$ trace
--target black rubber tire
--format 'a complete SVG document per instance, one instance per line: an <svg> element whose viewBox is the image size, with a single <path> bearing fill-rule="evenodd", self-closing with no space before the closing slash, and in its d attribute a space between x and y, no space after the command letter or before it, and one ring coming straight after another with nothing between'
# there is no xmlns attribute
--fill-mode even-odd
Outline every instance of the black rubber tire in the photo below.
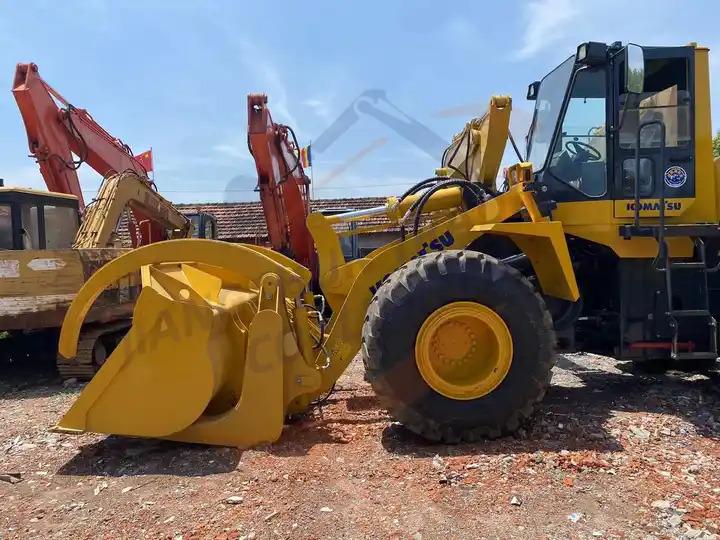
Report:
<svg viewBox="0 0 720 540"><path fill-rule="evenodd" d="M516 431L531 414L548 389L555 358L555 336L552 319L541 296L536 293L531 283L515 269L479 252L451 250L422 256L408 263L393 273L379 289L369 306L362 332L362 351L367 378L381 402L394 418L410 430L430 440L451 443L496 437ZM512 336L514 353L510 371L497 388L485 396L472 400L455 400L439 394L426 383L417 368L414 351L416 336L425 319L439 307L454 301L475 301L490 307L503 318Z"/></svg>

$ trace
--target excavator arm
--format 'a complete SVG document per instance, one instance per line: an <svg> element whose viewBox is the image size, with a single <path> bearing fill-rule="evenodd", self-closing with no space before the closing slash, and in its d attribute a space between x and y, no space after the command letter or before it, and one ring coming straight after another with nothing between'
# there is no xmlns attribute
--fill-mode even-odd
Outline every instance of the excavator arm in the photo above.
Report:
<svg viewBox="0 0 720 540"><path fill-rule="evenodd" d="M86 207L84 218L76 236L73 248L98 248L113 247L113 234L124 209L128 207L135 213L151 216L147 221L141 221L128 228L131 233L135 232L151 243L172 238L187 238L190 234L191 222L167 200L151 188L144 178L133 172L128 171L108 177L103 183L95 201ZM164 231L162 235L157 237L152 235L158 230Z"/></svg>
<svg viewBox="0 0 720 540"><path fill-rule="evenodd" d="M147 177L147 172L140 161L134 157L129 146L106 131L86 110L75 107L40 76L37 64L17 64L12 90L26 128L30 153L38 163L42 175L49 190L74 195L78 198L81 211L86 207L77 173L79 167L85 162L105 178L113 174L131 171L146 185L148 193L154 190L154 185ZM146 223L144 228L133 235L133 246L144 245L164 236L163 217L147 213L139 204L132 208L135 223ZM85 239L78 239L81 244Z"/></svg>
<svg viewBox="0 0 720 540"><path fill-rule="evenodd" d="M248 99L248 143L250 152L255 161L258 178L258 189L268 230L268 234L272 248L290 257L305 266L312 269L316 267L312 238L307 228L306 221L309 211L309 180L304 171L298 156L299 149L291 127L273 122L267 103L267 96L263 94L249 94Z"/></svg>

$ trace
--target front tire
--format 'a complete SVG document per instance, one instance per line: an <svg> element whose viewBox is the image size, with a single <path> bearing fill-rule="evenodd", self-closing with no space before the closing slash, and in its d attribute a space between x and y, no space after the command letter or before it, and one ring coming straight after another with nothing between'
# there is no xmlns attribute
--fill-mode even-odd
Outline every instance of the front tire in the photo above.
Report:
<svg viewBox="0 0 720 540"><path fill-rule="evenodd" d="M555 338L552 319L543 301L528 280L516 270L483 253L453 250L423 256L408 263L390 276L377 292L368 310L362 333L362 351L367 377L381 401L393 417L412 431L430 440L450 443L497 437L515 430L531 415L549 386L554 357ZM437 366L436 373L428 374L428 363ZM432 327L437 333L427 338L428 327Z"/></svg>

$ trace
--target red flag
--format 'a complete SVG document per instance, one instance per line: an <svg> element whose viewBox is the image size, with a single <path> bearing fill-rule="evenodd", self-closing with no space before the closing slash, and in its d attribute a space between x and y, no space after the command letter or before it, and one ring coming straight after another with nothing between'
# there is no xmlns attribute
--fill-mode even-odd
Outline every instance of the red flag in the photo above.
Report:
<svg viewBox="0 0 720 540"><path fill-rule="evenodd" d="M148 173L153 170L152 148L149 150L144 152L138 155L134 156L135 160L141 164L145 169Z"/></svg>

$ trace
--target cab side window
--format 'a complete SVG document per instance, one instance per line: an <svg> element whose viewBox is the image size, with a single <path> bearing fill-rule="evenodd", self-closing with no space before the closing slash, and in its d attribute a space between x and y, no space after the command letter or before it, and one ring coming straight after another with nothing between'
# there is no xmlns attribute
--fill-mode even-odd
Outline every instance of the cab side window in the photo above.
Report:
<svg viewBox="0 0 720 540"><path fill-rule="evenodd" d="M23 246L23 249L40 249L38 210L38 206L33 204L25 204L21 206L21 230Z"/></svg>
<svg viewBox="0 0 720 540"><path fill-rule="evenodd" d="M563 121L560 135L557 139L550 162L549 172L555 177L577 189L589 197L601 197L607 192L606 105L606 72L601 69L585 69L577 73Z"/></svg>
<svg viewBox="0 0 720 540"><path fill-rule="evenodd" d="M208 218L206 221L205 225L205 229L203 238L208 239L213 239L215 238L214 229L214 224L213 220Z"/></svg>
<svg viewBox="0 0 720 540"><path fill-rule="evenodd" d="M637 131L639 124L654 121L662 121L665 126L665 148L682 148L689 147L692 141L691 110L691 94L689 86L689 66L686 58L645 59L644 93L638 95L621 94L619 102L620 111L619 116L620 129L619 134L619 145L622 150L634 150L636 146ZM657 174L654 161L641 156L638 185L640 197L651 196L655 190L654 180ZM631 197L634 193L636 166L634 157L629 157L622 161L622 196ZM660 148L662 136L660 126L656 124L643 128L640 134L640 150L655 149ZM621 65L620 88L624 88L624 69Z"/></svg>
<svg viewBox="0 0 720 540"><path fill-rule="evenodd" d="M78 229L78 215L75 208L69 207L49 205L45 205L43 209L44 210L45 232L45 249L63 249L71 247Z"/></svg>
<svg viewBox="0 0 720 540"><path fill-rule="evenodd" d="M0 249L13 249L13 240L12 221L11 206L3 204L4 205L0 205Z"/></svg>
<svg viewBox="0 0 720 540"><path fill-rule="evenodd" d="M634 149L638 124L660 119L666 126L666 147L686 147L690 145L691 139L690 111L691 99L688 83L689 71L687 59L683 58L646 59L645 66L644 93L638 95L621 94L620 99L621 114L620 147L627 149ZM641 132L641 148L659 148L661 141L659 126L649 126Z"/></svg>

